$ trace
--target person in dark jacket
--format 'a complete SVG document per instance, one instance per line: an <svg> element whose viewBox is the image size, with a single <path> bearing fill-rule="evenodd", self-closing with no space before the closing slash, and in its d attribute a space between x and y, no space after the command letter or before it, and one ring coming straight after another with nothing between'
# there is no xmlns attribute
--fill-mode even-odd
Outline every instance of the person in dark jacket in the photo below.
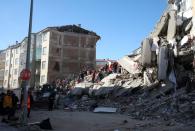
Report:
<svg viewBox="0 0 195 131"><path fill-rule="evenodd" d="M3 115L3 110L4 112L3 107L3 99L5 95L3 92L0 94L0 115Z"/></svg>
<svg viewBox="0 0 195 131"><path fill-rule="evenodd" d="M48 110L51 111L53 110L55 98L55 93L51 93L48 98Z"/></svg>
<svg viewBox="0 0 195 131"><path fill-rule="evenodd" d="M15 116L15 113L17 109L17 105L19 100L15 93L13 91L12 93L12 102L13 106L13 110L12 114L13 112L12 116Z"/></svg>

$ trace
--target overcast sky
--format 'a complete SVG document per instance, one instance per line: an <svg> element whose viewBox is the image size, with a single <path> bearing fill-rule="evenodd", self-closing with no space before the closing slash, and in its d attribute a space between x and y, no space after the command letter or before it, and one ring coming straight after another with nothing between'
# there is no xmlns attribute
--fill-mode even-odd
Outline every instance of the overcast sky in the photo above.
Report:
<svg viewBox="0 0 195 131"><path fill-rule="evenodd" d="M81 24L82 27L95 32L101 36L101 40L97 44L97 58L103 58L118 59L125 55L129 53L140 46L141 41L152 31L155 25L160 18L163 12L166 8L167 2L166 0L34 0L33 32L37 32L48 26L57 26L73 24ZM29 8L30 0L1 0L0 9L0 49L5 49L6 47L15 43L15 41L21 41L26 35L27 37L28 30Z"/></svg>

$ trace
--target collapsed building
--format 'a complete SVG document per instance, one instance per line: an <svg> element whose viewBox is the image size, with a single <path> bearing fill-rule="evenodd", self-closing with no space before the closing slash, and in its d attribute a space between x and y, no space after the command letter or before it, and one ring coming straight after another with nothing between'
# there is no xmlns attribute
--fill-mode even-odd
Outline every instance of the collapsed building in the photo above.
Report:
<svg viewBox="0 0 195 131"><path fill-rule="evenodd" d="M184 78L190 78L193 76L194 62L194 55L195 33L194 29L195 27L194 20L195 10L193 6L195 6L194 1L188 0L170 0L168 7L163 14L160 20L157 24L154 29L147 38L145 38L141 44L141 48L140 48L130 55L125 57L118 61L120 65L130 73L136 74L137 73L143 73L144 79L145 84L153 83L150 77L152 72L156 71L155 78L152 80L157 80L155 79L166 81L168 80L172 82L177 86L181 86L182 82L184 82ZM143 68L143 72L141 72L139 67Z"/></svg>
<svg viewBox="0 0 195 131"><path fill-rule="evenodd" d="M108 106L117 108L119 113L125 113L139 119L160 118L167 120L173 119L173 120L181 122L188 122L195 118L195 90L194 86L195 82L194 79L195 71L194 73L195 65L194 58L195 52L194 48L195 40L195 0L168 0L168 7L163 14L160 20L157 24L152 32L141 42L141 47L129 54L118 60L119 65L125 70L122 74L111 74L107 76L99 82L94 84L90 82L91 76L87 76L83 83L76 84L74 89L70 90L72 95L81 96L81 99L71 104L64 103L77 108L76 109L90 110L91 105L93 108L94 102L98 106ZM86 94L90 97L86 100Z"/></svg>

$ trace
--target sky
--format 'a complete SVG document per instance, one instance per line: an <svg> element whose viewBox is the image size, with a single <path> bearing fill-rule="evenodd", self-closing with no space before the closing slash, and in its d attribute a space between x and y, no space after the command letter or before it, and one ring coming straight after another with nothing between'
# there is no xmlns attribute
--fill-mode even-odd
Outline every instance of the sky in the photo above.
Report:
<svg viewBox="0 0 195 131"><path fill-rule="evenodd" d="M81 27L95 32L102 37L97 44L97 59L112 59L116 60L128 54L132 51L139 47L142 40L149 35L149 34L154 28L154 27L159 20L167 5L167 0L34 0L33 25L32 32L37 32L47 27L54 26L70 25L75 24L81 24ZM0 50L4 49L13 44L17 41L22 41L24 37L28 34L29 10L30 6L30 0L1 0L0 9Z"/></svg>

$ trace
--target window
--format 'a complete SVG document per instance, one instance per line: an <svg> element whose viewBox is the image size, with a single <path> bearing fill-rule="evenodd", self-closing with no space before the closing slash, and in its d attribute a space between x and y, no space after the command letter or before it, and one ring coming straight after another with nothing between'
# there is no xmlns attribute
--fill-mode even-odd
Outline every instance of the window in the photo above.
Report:
<svg viewBox="0 0 195 131"><path fill-rule="evenodd" d="M17 73L17 69L14 69L14 75L17 75L18 71Z"/></svg>
<svg viewBox="0 0 195 131"><path fill-rule="evenodd" d="M46 55L46 49L48 48L44 47L43 46L42 54L45 55Z"/></svg>
<svg viewBox="0 0 195 131"><path fill-rule="evenodd" d="M53 70L58 71L59 73L60 69L60 65L59 62L55 62L55 64L53 68Z"/></svg>
<svg viewBox="0 0 195 131"><path fill-rule="evenodd" d="M5 76L9 75L8 74L8 70L5 71Z"/></svg>
<svg viewBox="0 0 195 131"><path fill-rule="evenodd" d="M42 36L42 40L43 42L47 40L47 33L43 33Z"/></svg>
<svg viewBox="0 0 195 131"><path fill-rule="evenodd" d="M16 79L14 79L13 84L13 86L16 86Z"/></svg>
<svg viewBox="0 0 195 131"><path fill-rule="evenodd" d="M59 37L59 44L60 46L62 42L61 38L62 40L61 34Z"/></svg>
<svg viewBox="0 0 195 131"><path fill-rule="evenodd" d="M55 41L57 41L58 37L58 34L53 32L51 34L51 39Z"/></svg>
<svg viewBox="0 0 195 131"><path fill-rule="evenodd" d="M6 61L6 66L10 65L9 64L9 60Z"/></svg>
<svg viewBox="0 0 195 131"><path fill-rule="evenodd" d="M17 57L15 60L15 65L18 65L19 61L19 59Z"/></svg>
<svg viewBox="0 0 195 131"><path fill-rule="evenodd" d="M7 57L9 56L9 52L6 53Z"/></svg>
<svg viewBox="0 0 195 131"><path fill-rule="evenodd" d="M57 48L56 51L56 53L54 53L58 56L61 56L61 48Z"/></svg>
<svg viewBox="0 0 195 131"><path fill-rule="evenodd" d="M45 83L45 75L42 75L41 78L41 83Z"/></svg>
<svg viewBox="0 0 195 131"><path fill-rule="evenodd" d="M46 61L42 61L42 69L45 69L46 67Z"/></svg>
<svg viewBox="0 0 195 131"><path fill-rule="evenodd" d="M16 54L20 53L19 52L19 48L16 49Z"/></svg>

